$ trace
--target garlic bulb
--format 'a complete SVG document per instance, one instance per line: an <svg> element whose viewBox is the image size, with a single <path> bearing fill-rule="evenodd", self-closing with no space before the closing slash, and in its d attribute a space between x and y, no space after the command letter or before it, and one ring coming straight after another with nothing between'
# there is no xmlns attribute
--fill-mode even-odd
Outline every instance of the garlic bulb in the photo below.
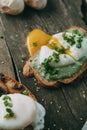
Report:
<svg viewBox="0 0 87 130"><path fill-rule="evenodd" d="M20 13L24 10L24 0L0 0L0 11L3 13L14 15L16 15Z"/></svg>
<svg viewBox="0 0 87 130"><path fill-rule="evenodd" d="M39 10L45 8L47 3L47 0L24 0L27 5L31 7Z"/></svg>

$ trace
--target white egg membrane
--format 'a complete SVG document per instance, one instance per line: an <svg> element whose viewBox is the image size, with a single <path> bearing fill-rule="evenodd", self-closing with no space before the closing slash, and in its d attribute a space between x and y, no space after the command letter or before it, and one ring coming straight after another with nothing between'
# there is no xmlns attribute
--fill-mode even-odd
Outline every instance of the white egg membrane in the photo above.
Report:
<svg viewBox="0 0 87 130"><path fill-rule="evenodd" d="M4 129L5 130L15 130L22 129L26 127L31 124L33 125L34 129L35 130L39 130L44 128L44 122L45 110L43 106L32 99L31 97L20 94L8 94L9 98L10 96L12 101L13 107L11 108L15 115L15 119L14 117L9 119L4 118L4 117L6 114L6 108L3 102L4 102L3 99L3 97L6 95L1 96L0 99L0 130Z"/></svg>

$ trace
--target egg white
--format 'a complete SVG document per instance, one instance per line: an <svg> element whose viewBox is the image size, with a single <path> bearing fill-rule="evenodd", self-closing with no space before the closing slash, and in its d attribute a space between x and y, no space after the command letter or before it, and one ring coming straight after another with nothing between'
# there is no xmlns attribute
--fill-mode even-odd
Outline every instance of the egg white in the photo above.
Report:
<svg viewBox="0 0 87 130"><path fill-rule="evenodd" d="M82 45L81 48L77 48L75 43L74 45L70 47L70 50L75 58L76 59L78 60L84 56L86 56L87 58L87 46L86 48L87 44L87 38L85 37L84 37L82 42L81 45ZM54 37L56 37L63 46L66 50L69 44L66 40L63 39L62 34L64 33L57 33L59 34L55 34ZM71 32L67 32L66 34L70 36L71 34Z"/></svg>
<svg viewBox="0 0 87 130"><path fill-rule="evenodd" d="M75 62L73 58L67 54L62 54L59 56L60 60L61 61L57 62L51 61L50 65L53 67L57 67L67 65L72 63ZM53 52L57 52L54 50L53 50L46 46L42 46L39 54L39 64L42 64L46 58L49 58L47 57L52 56Z"/></svg>
<svg viewBox="0 0 87 130"><path fill-rule="evenodd" d="M13 107L11 108L15 115L15 119L14 117L9 119L4 118L4 117L6 113L6 108L3 102L3 99L4 95L0 97L0 129L9 130L13 130L22 129L26 127L31 124L34 126L34 130L36 130L36 128L38 128L37 130L39 130L39 127L41 130L44 126L44 122L45 110L43 106L36 102L31 98L28 96L27 96L20 94L8 94L9 98L10 96L12 101ZM43 121L42 123L40 120L41 118ZM37 112L40 111L40 114Z"/></svg>
<svg viewBox="0 0 87 130"><path fill-rule="evenodd" d="M68 54L61 54L59 55L60 61L56 63L55 61L51 61L50 65L53 67L60 67L68 65L73 63L77 61L75 60L78 60L84 56L86 56L87 58L87 46L86 48L87 44L87 38L85 37L84 37L82 42L81 45L82 45L81 48L77 48L75 43L72 47L71 45L69 50L71 51L72 56L71 56ZM49 58L47 57L52 56L53 52L55 52L55 50L53 50L46 46L42 46L40 50L39 57L39 64L42 64L46 58ZM52 36L58 39L58 40L65 49L67 49L69 45L69 43L65 40L64 40L62 36L63 32L59 33ZM71 32L67 32L66 34L70 36L71 34Z"/></svg>

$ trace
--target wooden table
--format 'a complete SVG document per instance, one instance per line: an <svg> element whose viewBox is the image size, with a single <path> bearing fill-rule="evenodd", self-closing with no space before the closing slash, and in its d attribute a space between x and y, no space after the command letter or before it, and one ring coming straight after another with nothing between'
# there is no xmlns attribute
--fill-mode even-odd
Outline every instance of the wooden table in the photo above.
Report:
<svg viewBox="0 0 87 130"><path fill-rule="evenodd" d="M87 70L78 80L73 83L69 85L61 85L59 88L55 89L48 89L44 88L38 84L34 77L28 78L24 77L22 73L22 70L26 60L28 59L28 54L29 56L27 49L25 42L26 42L26 37L28 32L35 28L39 28L46 32L50 34L54 34L65 29L71 27L69 26L75 25L80 26L85 28L87 27L84 21L83 20L83 15L81 11L81 4L82 4L81 0L75 0L77 1L69 0L48 0L48 4L46 8L45 9L41 11L37 11L28 7L26 7L23 13L17 16L12 16L1 14L0 15L0 36L3 36L3 38L0 38L0 72L2 72L16 79L21 82L25 85L30 88L30 89L36 96L39 102L43 104L46 109L45 126L44 130L80 130L87 119Z"/></svg>

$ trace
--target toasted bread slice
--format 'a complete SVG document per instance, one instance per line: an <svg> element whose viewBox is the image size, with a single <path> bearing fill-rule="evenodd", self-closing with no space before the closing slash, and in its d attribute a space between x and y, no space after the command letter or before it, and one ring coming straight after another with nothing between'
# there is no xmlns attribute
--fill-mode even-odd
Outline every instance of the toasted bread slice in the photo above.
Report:
<svg viewBox="0 0 87 130"><path fill-rule="evenodd" d="M26 60L26 63L23 68L23 75L27 76L25 77L32 76L34 74L32 68L30 66L30 62L32 61L31 57L27 62Z"/></svg>
<svg viewBox="0 0 87 130"><path fill-rule="evenodd" d="M0 93L1 95L4 94L9 94L18 93L27 95L34 99L36 101L37 101L36 97L35 97L33 93L32 95L32 92L25 86L19 82L15 80L10 77L7 76L3 74L0 74L0 89L3 91L0 91L1 92L3 93Z"/></svg>
<svg viewBox="0 0 87 130"><path fill-rule="evenodd" d="M0 96L4 94L7 94L8 93L8 89L6 85L1 81L0 82Z"/></svg>
<svg viewBox="0 0 87 130"><path fill-rule="evenodd" d="M35 75L36 78L42 86L49 87L47 88L55 87L59 86L60 83L68 84L72 82L82 75L85 70L86 72L87 68L87 61L84 63L78 73L77 73L73 76L72 77L59 80L55 81L47 81L42 78L44 77L41 77L39 73L30 65L31 61L33 60L35 56L33 57L31 57L30 60L27 61L23 69L23 74L26 76L30 76L31 74L31 73ZM69 31L74 30L78 30L82 31L85 35L86 37L87 35L87 34L86 30L80 27L74 26L73 26L68 29L67 30ZM25 71L28 70L30 71Z"/></svg>

